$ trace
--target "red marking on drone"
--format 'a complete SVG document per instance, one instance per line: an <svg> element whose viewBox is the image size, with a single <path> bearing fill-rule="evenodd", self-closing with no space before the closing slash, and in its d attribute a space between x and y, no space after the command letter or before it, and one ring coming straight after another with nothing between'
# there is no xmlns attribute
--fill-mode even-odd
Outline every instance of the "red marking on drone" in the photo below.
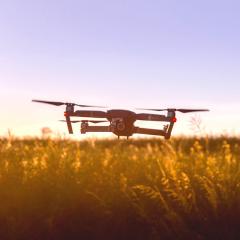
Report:
<svg viewBox="0 0 240 240"><path fill-rule="evenodd" d="M177 122L177 118L175 117L173 117L171 121L174 123Z"/></svg>

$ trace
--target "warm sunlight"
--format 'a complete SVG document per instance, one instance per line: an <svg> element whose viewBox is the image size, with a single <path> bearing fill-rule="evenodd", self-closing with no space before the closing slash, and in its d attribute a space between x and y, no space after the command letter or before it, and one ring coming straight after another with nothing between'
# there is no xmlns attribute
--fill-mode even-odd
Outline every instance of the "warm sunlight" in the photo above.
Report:
<svg viewBox="0 0 240 240"><path fill-rule="evenodd" d="M0 1L0 107L1 111L0 136L0 240L216 240L239 240L240 200L240 52L240 0L203 0L199 1L185 0L100 0L43 0L39 1L23 0Z"/></svg>

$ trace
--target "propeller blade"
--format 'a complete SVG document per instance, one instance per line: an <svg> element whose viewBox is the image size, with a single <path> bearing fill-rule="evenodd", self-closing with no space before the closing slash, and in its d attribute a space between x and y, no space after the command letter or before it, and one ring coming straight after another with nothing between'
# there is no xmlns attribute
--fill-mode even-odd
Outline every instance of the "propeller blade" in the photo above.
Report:
<svg viewBox="0 0 240 240"><path fill-rule="evenodd" d="M77 123L82 121L77 120L79 121L71 121L73 120L69 121L72 123ZM66 120L60 120L58 121L65 122L66 122Z"/></svg>
<svg viewBox="0 0 240 240"><path fill-rule="evenodd" d="M139 110L153 111L164 111L168 109L152 109L140 108L136 108Z"/></svg>
<svg viewBox="0 0 240 240"><path fill-rule="evenodd" d="M64 105L66 103L60 102L49 101L37 100L32 100L32 102L36 102L40 103L49 104L53 105L58 106Z"/></svg>
<svg viewBox="0 0 240 240"><path fill-rule="evenodd" d="M99 121L95 120L97 121L93 120L90 120L87 122L96 123L94 124L107 122L109 121Z"/></svg>
<svg viewBox="0 0 240 240"><path fill-rule="evenodd" d="M76 106L85 107L90 107L103 108L107 108L103 106L87 105L83 105L72 103Z"/></svg>
<svg viewBox="0 0 240 240"><path fill-rule="evenodd" d="M109 121L102 121L98 120L100 121L96 120L74 120L70 122L72 123L85 122L89 122L94 124L107 122ZM66 122L66 120L60 120L58 121L65 122Z"/></svg>
<svg viewBox="0 0 240 240"><path fill-rule="evenodd" d="M91 107L102 108L106 108L102 106L101 106L85 105L73 103L61 102L50 101L40 100L32 100L32 102L35 102L47 104L58 106L67 105L72 105L82 107Z"/></svg>
<svg viewBox="0 0 240 240"><path fill-rule="evenodd" d="M209 111L209 109L176 109L176 111L178 111L182 113L199 112Z"/></svg>
<svg viewBox="0 0 240 240"><path fill-rule="evenodd" d="M143 109L141 110L156 111L178 111L182 113L198 112L210 111L208 110L210 109L181 109L169 108L167 109Z"/></svg>

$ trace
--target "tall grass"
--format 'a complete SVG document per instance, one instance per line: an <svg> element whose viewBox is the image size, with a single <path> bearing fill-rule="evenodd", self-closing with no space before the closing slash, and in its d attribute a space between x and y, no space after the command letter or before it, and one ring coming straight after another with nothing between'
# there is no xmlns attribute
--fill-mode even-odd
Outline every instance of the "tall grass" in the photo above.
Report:
<svg viewBox="0 0 240 240"><path fill-rule="evenodd" d="M240 141L236 138L205 138L201 139L183 138L177 138L170 141L152 140L141 140L119 141L109 140L76 142L68 140L32 139L20 140L8 138L0 140L0 239L125 239L240 239Z"/></svg>

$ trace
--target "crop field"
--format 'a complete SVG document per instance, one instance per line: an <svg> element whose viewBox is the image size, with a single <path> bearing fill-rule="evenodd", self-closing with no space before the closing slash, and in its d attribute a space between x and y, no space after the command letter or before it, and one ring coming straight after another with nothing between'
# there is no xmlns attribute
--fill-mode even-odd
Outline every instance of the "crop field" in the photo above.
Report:
<svg viewBox="0 0 240 240"><path fill-rule="evenodd" d="M167 141L156 139L131 140L127 141L107 140L72 141L68 140L34 139L19 140L14 138L0 139L0 240L28 240L90 239L145 239L191 239L195 240L214 239L240 239L240 138L177 138Z"/></svg>

